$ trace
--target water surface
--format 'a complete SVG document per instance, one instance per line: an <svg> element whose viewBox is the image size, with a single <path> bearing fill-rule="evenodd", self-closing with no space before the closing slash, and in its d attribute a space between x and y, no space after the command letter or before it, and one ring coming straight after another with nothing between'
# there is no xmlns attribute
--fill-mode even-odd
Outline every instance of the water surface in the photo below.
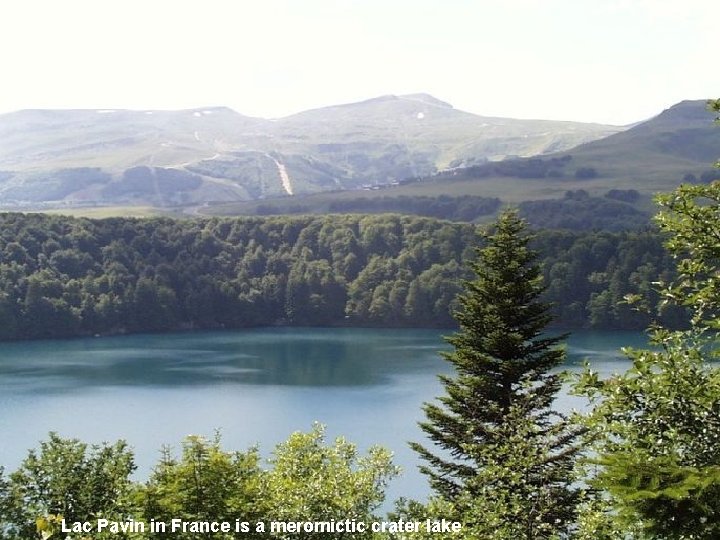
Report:
<svg viewBox="0 0 720 540"><path fill-rule="evenodd" d="M389 489L390 500L402 495L421 497L428 491L423 477L416 470L417 462L406 441L423 439L416 422L422 419L421 405L443 391L435 375L452 371L438 353L448 349L439 330L270 328L239 331L164 334L0 344L0 464L12 471L49 431L93 443L126 439L135 450L139 478L145 478L158 459L162 445L177 446L187 434L211 435L220 429L225 448L239 451L258 443L265 456L294 430L309 430L315 420L327 425L330 438L342 434L363 449L378 443L391 449L405 472ZM601 374L624 370L628 365L618 350L623 345L643 346L644 336L638 332L578 332L569 337L567 369L578 370L586 357ZM576 398L561 396L557 407L567 410L583 404Z"/></svg>

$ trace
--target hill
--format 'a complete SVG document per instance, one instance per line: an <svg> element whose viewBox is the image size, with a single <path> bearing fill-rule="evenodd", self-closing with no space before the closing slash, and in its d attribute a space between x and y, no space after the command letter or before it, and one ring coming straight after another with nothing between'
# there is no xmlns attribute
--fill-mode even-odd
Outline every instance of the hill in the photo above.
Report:
<svg viewBox="0 0 720 540"><path fill-rule="evenodd" d="M518 200L528 200L530 193L540 189L546 194L561 194L569 189L583 189L595 194L611 189L634 189L646 194L673 188L688 174L687 181L709 181L708 171L712 170L712 164L720 155L720 130L713 124L714 116L707 108L707 101L697 100L678 103L653 118L605 138L582 144L573 149L530 159L518 159L487 163L454 169L418 179L416 183L430 185L462 182L469 180L488 188L489 195L500 196L492 187L497 179L504 179L505 188L515 183L508 180L517 179L525 189ZM518 198L506 192L507 199L517 203Z"/></svg>
<svg viewBox="0 0 720 540"><path fill-rule="evenodd" d="M622 133L617 133L603 140L590 142L572 150L571 154L578 167L595 167L599 177L625 179L635 178L640 181L631 187L644 191L655 191L659 188L665 189L674 187L686 174L692 174L698 179L711 168L711 164L720 156L720 131L713 123L713 115L707 108L707 100L682 101L657 116Z"/></svg>
<svg viewBox="0 0 720 540"><path fill-rule="evenodd" d="M454 109L451 105L425 94L384 96L361 102L316 109L275 120L248 117L223 107L177 111L80 110L26 110L0 116L0 206L7 208L48 208L141 205L155 207L188 206L235 201L245 201L357 188L367 185L390 185L410 176L427 176L445 168L472 164L514 156L529 156L562 150L618 132L621 128L592 124L483 117Z"/></svg>
<svg viewBox="0 0 720 540"><path fill-rule="evenodd" d="M316 195L299 200L266 200L259 203L244 203L212 206L203 211L215 214L259 214L303 212L320 213L339 211L371 212L396 211L452 219L486 220L491 218L498 209L507 204L519 205L524 215L534 226L555 228L616 230L645 226L654 210L652 196L656 193L669 191L682 182L708 182L720 177L720 172L711 165L720 155L720 130L713 122L713 116L703 100L680 102L656 116L629 129L569 150L530 158L488 162L446 170L432 175L415 178L400 185L382 189Z"/></svg>

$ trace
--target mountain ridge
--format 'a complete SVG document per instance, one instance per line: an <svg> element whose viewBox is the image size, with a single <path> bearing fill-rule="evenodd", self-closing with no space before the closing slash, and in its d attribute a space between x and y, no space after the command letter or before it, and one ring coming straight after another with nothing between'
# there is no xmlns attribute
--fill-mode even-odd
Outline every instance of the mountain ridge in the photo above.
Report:
<svg viewBox="0 0 720 540"><path fill-rule="evenodd" d="M565 149L621 131L621 127L547 120L524 120L484 117L456 109L450 104L425 93L381 96L358 102L313 109L276 119L250 117L225 106L201 107L176 111L113 109L28 109L0 115L0 207L12 208L87 205L130 205L173 206L261 199L292 194L301 195L341 189L357 189L365 185L389 185L410 177L426 175L448 168L517 156L539 155ZM158 176L168 180L157 185ZM78 182L74 171L85 179ZM51 193L54 198L44 197L43 192Z"/></svg>
<svg viewBox="0 0 720 540"><path fill-rule="evenodd" d="M528 158L479 163L448 169L432 175L406 180L395 186L369 190L314 194L297 201L278 199L212 206L201 211L212 215L359 212L400 212L456 219L486 220L505 205L517 205L534 225L549 227L566 226L574 229L586 227L617 228L649 224L649 216L656 211L652 196L659 192L669 192L682 183L705 183L720 179L720 171L712 166L720 156L720 129L714 122L715 114L708 110L706 100L685 100L626 130L567 150Z"/></svg>

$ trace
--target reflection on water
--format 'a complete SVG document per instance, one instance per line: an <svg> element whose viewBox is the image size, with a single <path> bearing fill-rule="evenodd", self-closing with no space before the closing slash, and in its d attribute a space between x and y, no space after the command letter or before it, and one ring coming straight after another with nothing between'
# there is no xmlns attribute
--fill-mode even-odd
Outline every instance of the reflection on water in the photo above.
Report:
<svg viewBox="0 0 720 540"><path fill-rule="evenodd" d="M308 430L315 420L328 424L329 435L345 435L362 449L376 443L392 448L406 473L390 490L390 499L400 495L422 496L428 489L416 469L417 461L406 442L422 438L416 423L422 418L421 405L442 392L436 374L451 372L437 352L448 348L441 336L449 331L415 330L269 328L243 331L166 334L0 344L0 462L12 470L32 447L51 430L90 442L124 438L135 448L140 476L145 476L157 459L162 444L178 444L187 433L209 434L220 427L227 448L243 449L258 442L266 452L295 430ZM585 358L603 375L624 370L629 363L618 350L622 346L644 346L644 335L637 333L580 332L570 336L566 369L579 370ZM579 405L576 399L562 396L557 406L565 410Z"/></svg>
<svg viewBox="0 0 720 540"><path fill-rule="evenodd" d="M427 352L435 359L437 351L445 346L436 332L412 330L392 331L372 330L262 329L240 332L152 335L59 341L5 344L0 346L0 381L8 385L28 384L35 389L42 385L44 392L76 392L88 387L129 385L134 386L162 386L171 387L226 384L313 386L363 386L387 383L394 373L405 372L422 366L423 358L417 355L418 351Z"/></svg>

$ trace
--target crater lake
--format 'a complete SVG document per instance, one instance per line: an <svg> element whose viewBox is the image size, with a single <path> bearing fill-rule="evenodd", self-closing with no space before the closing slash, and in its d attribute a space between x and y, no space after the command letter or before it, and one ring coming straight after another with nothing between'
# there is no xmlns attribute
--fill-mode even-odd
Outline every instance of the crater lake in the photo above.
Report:
<svg viewBox="0 0 720 540"><path fill-rule="evenodd" d="M389 502L401 496L423 499L429 491L424 478L417 470L418 461L406 442L424 438L416 423L423 418L421 405L443 393L437 374L452 374L451 366L440 357L440 351L450 349L441 337L453 330L314 328L264 328L234 331L160 334L45 341L0 343L0 464L8 472L14 470L31 449L52 432L91 443L124 439L133 447L138 465L137 478L146 478L160 457L163 445L170 445L178 455L183 438L191 433L211 437L219 430L225 450L243 450L258 444L263 455L269 456L274 446L295 431L308 431L316 421L326 425L328 439L342 435L363 450L376 443L395 452L395 463L403 467L403 474L392 483L386 495ZM646 340L641 332L574 332L567 341L568 358L565 369L579 370L586 358L599 373L622 372L630 365L618 349L623 346L643 346ZM562 394L556 407L565 411L584 405L580 399Z"/></svg>

